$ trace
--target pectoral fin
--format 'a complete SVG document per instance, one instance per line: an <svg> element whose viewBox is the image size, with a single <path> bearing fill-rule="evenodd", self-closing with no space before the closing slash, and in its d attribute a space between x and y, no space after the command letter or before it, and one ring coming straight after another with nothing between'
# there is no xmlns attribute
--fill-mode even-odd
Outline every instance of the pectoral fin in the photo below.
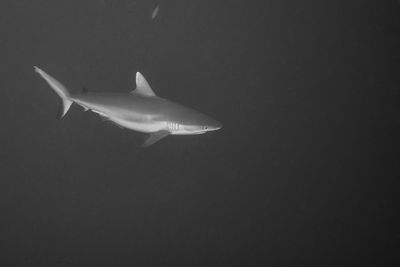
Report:
<svg viewBox="0 0 400 267"><path fill-rule="evenodd" d="M155 143L165 137L169 135L169 132L164 130L162 130L157 132L151 133L150 133L148 137L145 141L142 146L145 147L149 146Z"/></svg>

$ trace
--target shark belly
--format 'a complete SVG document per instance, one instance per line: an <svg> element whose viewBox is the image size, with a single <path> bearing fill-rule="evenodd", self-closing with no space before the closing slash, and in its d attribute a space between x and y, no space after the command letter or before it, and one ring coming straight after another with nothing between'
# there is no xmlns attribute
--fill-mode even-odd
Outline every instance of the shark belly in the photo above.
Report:
<svg viewBox="0 0 400 267"><path fill-rule="evenodd" d="M114 106L115 105L105 105L90 101L84 101L81 99L74 99L74 102L86 109L98 114L103 117L107 119L124 128L141 132L146 133L150 133L168 129L166 121L161 120L159 115L155 113L151 112L142 112L131 107L127 108Z"/></svg>
<svg viewBox="0 0 400 267"><path fill-rule="evenodd" d="M166 129L166 122L161 121L149 120L129 120L113 117L108 117L108 120L109 119L118 125L128 129L133 130L140 132L149 133L161 131Z"/></svg>

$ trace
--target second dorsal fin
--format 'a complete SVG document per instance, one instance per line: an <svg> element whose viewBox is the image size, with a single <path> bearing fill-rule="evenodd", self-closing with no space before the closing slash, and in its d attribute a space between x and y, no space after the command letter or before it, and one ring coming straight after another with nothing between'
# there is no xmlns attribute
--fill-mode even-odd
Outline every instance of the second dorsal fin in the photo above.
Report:
<svg viewBox="0 0 400 267"><path fill-rule="evenodd" d="M156 96L152 89L144 77L140 72L137 72L136 75L136 89L131 92L134 93L135 93L146 96Z"/></svg>

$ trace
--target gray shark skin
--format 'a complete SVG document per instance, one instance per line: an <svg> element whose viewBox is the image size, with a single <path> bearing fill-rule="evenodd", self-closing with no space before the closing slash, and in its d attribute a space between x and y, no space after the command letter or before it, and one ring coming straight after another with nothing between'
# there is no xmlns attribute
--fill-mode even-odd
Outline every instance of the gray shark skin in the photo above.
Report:
<svg viewBox="0 0 400 267"><path fill-rule="evenodd" d="M90 110L111 121L121 127L140 132L150 134L142 146L149 146L169 135L187 135L202 134L222 128L222 124L216 120L192 109L157 96L153 91L146 80L141 73L136 72L136 89L129 93L105 93L85 92L73 94L69 92L67 88L54 78L39 68L34 66L35 71L39 74L62 99L62 106L59 114L59 118L64 117L73 102L81 106L86 110Z"/></svg>

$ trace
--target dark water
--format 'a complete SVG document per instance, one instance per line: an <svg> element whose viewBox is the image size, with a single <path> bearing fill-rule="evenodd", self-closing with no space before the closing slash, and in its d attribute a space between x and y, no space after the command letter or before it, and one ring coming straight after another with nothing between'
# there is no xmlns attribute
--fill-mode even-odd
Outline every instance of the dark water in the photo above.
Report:
<svg viewBox="0 0 400 267"><path fill-rule="evenodd" d="M400 6L398 1L166 1L93 0L89 1L10 1L0 3L0 106L2 122L0 156L0 266L341 266L394 264L400 262L399 202L400 170L399 157L400 101ZM55 120L59 98L33 71L32 65L38 65L74 90L86 89L111 92L128 92L134 88L134 73L141 70L158 95L203 111L223 122L223 130L200 136L169 137L146 149L138 148L141 135L103 122L94 113L83 113L79 107L73 107L62 122ZM154 21L150 16L158 3L161 7Z"/></svg>

